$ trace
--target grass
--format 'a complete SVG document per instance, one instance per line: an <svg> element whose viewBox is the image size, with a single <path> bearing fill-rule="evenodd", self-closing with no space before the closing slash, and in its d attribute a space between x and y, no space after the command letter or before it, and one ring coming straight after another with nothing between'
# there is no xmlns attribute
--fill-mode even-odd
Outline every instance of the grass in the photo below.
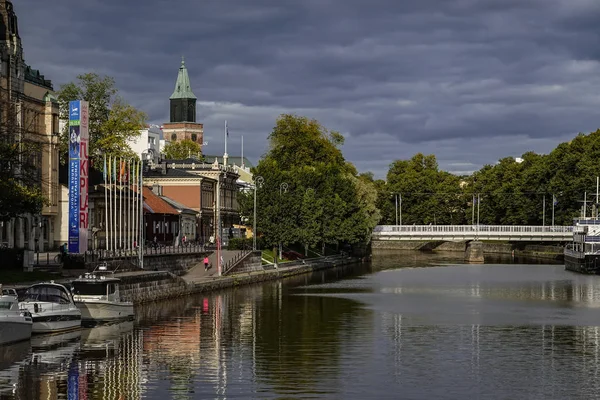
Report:
<svg viewBox="0 0 600 400"><path fill-rule="evenodd" d="M23 283L45 281L60 279L62 276L51 273L39 271L27 272L19 270L0 270L0 284L10 284Z"/></svg>

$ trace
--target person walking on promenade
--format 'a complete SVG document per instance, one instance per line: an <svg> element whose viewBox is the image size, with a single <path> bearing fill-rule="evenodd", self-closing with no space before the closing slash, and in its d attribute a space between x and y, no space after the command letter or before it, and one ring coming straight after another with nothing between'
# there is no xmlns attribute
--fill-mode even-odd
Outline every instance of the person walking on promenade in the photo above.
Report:
<svg viewBox="0 0 600 400"><path fill-rule="evenodd" d="M204 264L205 271L209 270L208 269L209 262L209 258L206 256L205 255L204 262L203 260Z"/></svg>

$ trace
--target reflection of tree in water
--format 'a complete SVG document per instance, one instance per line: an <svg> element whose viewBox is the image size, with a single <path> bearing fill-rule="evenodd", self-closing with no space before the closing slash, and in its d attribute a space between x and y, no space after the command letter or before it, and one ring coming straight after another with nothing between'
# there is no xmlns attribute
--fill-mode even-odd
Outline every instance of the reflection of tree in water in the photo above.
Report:
<svg viewBox="0 0 600 400"><path fill-rule="evenodd" d="M328 382L334 381L337 377L342 349L347 343L352 341L352 332L356 322L364 318L364 314L370 312L362 308L360 304L351 300L331 297L309 296L283 296L275 284L263 297L258 308L256 366L263 373L257 374L259 378L275 388L276 392L282 394L298 393L320 393L333 388Z"/></svg>

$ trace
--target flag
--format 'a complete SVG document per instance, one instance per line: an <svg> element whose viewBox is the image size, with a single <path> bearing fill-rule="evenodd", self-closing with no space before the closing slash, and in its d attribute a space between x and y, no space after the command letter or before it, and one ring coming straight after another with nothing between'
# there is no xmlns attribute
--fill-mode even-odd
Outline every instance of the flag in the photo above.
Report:
<svg viewBox="0 0 600 400"><path fill-rule="evenodd" d="M226 120L225 122L226 134L227 138L229 135L228 127L227 122Z"/></svg>
<svg viewBox="0 0 600 400"><path fill-rule="evenodd" d="M553 205L557 205L558 203L558 201L555 195L553 195Z"/></svg>
<svg viewBox="0 0 600 400"><path fill-rule="evenodd" d="M116 182L116 173L117 169L116 165L116 158L117 157L113 158L113 163L112 176L113 182Z"/></svg>
<svg viewBox="0 0 600 400"><path fill-rule="evenodd" d="M106 154L104 154L104 158L103 173L103 179L106 184L107 178L107 163Z"/></svg>

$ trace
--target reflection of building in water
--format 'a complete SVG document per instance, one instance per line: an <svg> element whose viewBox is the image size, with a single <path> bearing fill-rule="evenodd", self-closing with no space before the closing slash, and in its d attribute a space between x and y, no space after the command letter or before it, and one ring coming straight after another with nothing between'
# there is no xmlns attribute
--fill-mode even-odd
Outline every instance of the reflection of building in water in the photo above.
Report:
<svg viewBox="0 0 600 400"><path fill-rule="evenodd" d="M50 399L66 397L70 388L69 375L69 369L79 345L80 331L75 331L61 334L35 336L30 340L31 350L31 358L21 365L20 377L14 392L15 398L31 398Z"/></svg>
<svg viewBox="0 0 600 400"><path fill-rule="evenodd" d="M102 393L104 398L112 399L125 398L140 398L142 394L142 384L144 380L144 375L142 368L142 333L133 331L133 322L128 321L117 324L105 325L83 330L80 355L80 361L77 367L79 393Z"/></svg>

